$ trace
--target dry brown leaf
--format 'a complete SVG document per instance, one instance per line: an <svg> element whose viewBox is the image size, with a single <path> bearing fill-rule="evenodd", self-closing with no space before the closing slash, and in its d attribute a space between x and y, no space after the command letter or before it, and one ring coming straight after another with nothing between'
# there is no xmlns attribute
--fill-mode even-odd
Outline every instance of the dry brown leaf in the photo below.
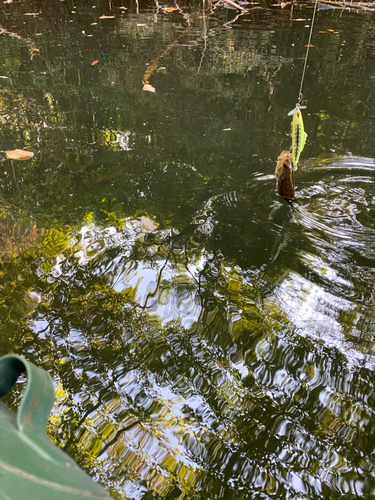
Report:
<svg viewBox="0 0 375 500"><path fill-rule="evenodd" d="M152 92L156 92L156 90L152 85L145 83L143 87L143 90L146 91Z"/></svg>
<svg viewBox="0 0 375 500"><path fill-rule="evenodd" d="M157 225L152 220L147 217L143 215L140 217L140 221L144 228L149 231L156 231L157 229Z"/></svg>
<svg viewBox="0 0 375 500"><path fill-rule="evenodd" d="M4 151L8 159L17 160L26 160L31 158L35 155L33 154L35 153L19 149L15 149L15 150Z"/></svg>

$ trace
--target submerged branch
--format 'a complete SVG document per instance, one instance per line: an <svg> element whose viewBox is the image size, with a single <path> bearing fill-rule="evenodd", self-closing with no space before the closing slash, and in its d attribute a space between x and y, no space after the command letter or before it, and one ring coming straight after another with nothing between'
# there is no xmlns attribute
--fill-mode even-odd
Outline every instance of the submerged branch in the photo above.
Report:
<svg viewBox="0 0 375 500"><path fill-rule="evenodd" d="M351 2L349 3L345 1L322 0L321 0L317 0L319 4L320 3L321 3L337 7L349 9L356 9L366 11L375 12L375 8L371 8L367 6L371 5L375 6L375 2L365 3L365 4L361 2Z"/></svg>
<svg viewBox="0 0 375 500"><path fill-rule="evenodd" d="M143 77L143 83L147 84L149 81L149 79L159 64L160 60L166 56L171 50L187 33L193 26L197 20L194 21L182 31L180 35L160 54L155 58L152 61L148 67Z"/></svg>
<svg viewBox="0 0 375 500"><path fill-rule="evenodd" d="M223 3L235 8L242 11L242 12L246 12L249 10L241 6L232 0L219 0L216 5L220 4L218 3Z"/></svg>

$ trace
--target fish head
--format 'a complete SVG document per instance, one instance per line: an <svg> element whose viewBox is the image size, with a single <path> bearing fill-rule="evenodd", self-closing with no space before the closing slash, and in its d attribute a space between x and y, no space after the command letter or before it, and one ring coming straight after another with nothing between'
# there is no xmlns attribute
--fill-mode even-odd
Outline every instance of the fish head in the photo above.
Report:
<svg viewBox="0 0 375 500"><path fill-rule="evenodd" d="M292 154L288 151L283 151L278 157L277 165L275 170L276 184L277 191L284 197L291 200L294 196L294 178L293 167Z"/></svg>
<svg viewBox="0 0 375 500"><path fill-rule="evenodd" d="M277 165L276 167L275 174L276 178L278 178L282 179L286 177L290 177L291 176L293 172L293 168L292 155L290 152L285 150L286 151L282 151L278 157Z"/></svg>

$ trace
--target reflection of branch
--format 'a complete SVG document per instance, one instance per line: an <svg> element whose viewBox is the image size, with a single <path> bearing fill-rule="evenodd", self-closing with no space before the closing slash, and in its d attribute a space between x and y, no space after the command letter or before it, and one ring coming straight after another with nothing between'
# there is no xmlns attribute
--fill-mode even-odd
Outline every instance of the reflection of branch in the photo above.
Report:
<svg viewBox="0 0 375 500"><path fill-rule="evenodd" d="M156 11L154 15L154 20L155 18L154 22L156 23L157 21L157 17L160 10L160 6L158 0L154 0L155 2L156 7Z"/></svg>
<svg viewBox="0 0 375 500"><path fill-rule="evenodd" d="M238 14L231 20L223 24L224 27L230 28L230 26L229 25L236 22L240 17L248 12L249 11L242 11L242 12Z"/></svg>
<svg viewBox="0 0 375 500"><path fill-rule="evenodd" d="M198 293L202 302L203 302L203 298L201 293L200 284L201 284L200 279L200 272L199 275L199 280L195 277L193 273L189 270L188 266L189 264L189 260L187 252L187 248L185 246L185 256L186 260L185 267L187 271L198 286Z"/></svg>
<svg viewBox="0 0 375 500"><path fill-rule="evenodd" d="M146 299L145 303L142 309L146 309L147 308L147 304L149 297L154 297L157 292L159 288L162 276L163 271L170 259L170 256L172 252L174 244L174 241L172 241L172 244L170 248L166 259L158 274L158 278L156 286L153 292L152 293L148 293Z"/></svg>
<svg viewBox="0 0 375 500"><path fill-rule="evenodd" d="M206 10L205 4L205 0L203 0L203 27L204 25L203 31L204 35L203 36L204 42L204 46L202 52L200 61L198 69L196 73L196 75L199 73L201 68L204 56L207 46L207 28L206 21L205 8Z"/></svg>
<svg viewBox="0 0 375 500"><path fill-rule="evenodd" d="M71 436L70 437L66 443L63 449L66 451L68 451L73 443L77 441L77 439L73 434L73 432L77 429L81 427L81 426L90 414L94 411L99 408L102 403L102 401L103 395L99 393L98 401L97 404L93 405L89 407L71 432ZM114 379L105 389L106 389L105 394L107 394L107 389L114 385L115 381Z"/></svg>
<svg viewBox="0 0 375 500"><path fill-rule="evenodd" d="M113 439L108 442L102 449L98 455L99 458L111 445L115 443L120 436L125 432L132 429L134 427L140 423L140 421L136 421L132 423L125 427L124 427L117 432Z"/></svg>
<svg viewBox="0 0 375 500"><path fill-rule="evenodd" d="M175 3L177 9L181 14L186 21L189 26L190 24L190 16L187 12L186 14L177 3L177 1L173 2Z"/></svg>
<svg viewBox="0 0 375 500"><path fill-rule="evenodd" d="M109 385L108 385L103 389L102 393L99 393L98 400L96 404L89 407L71 432L71 435L64 447L65 451L69 450L72 444L76 442L78 438L73 435L74 431L80 428L90 414L101 406L103 401L103 397L107 395L110 388L114 386L115 382L117 382L117 378L114 378ZM127 371L129 372L139 368L140 364L135 366L129 367ZM102 454L103 452L105 450L102 450ZM107 445L105 449L108 447Z"/></svg>
<svg viewBox="0 0 375 500"><path fill-rule="evenodd" d="M206 274L206 268L208 268L209 264L210 264L215 261L216 257L217 258L215 249L213 249L213 257L205 262L205 264L202 270L199 274L199 279L198 284L199 282L199 287L198 292L201 297L201 284L202 276L203 278ZM208 282L208 278L206 276L206 278Z"/></svg>
<svg viewBox="0 0 375 500"><path fill-rule="evenodd" d="M24 38L17 34L18 33L11 32L1 26L0 27L0 34L7 34L12 37L17 38L23 41L29 48L32 55L36 53L34 52L38 52L38 49L36 49L34 44L32 41L32 40Z"/></svg>
<svg viewBox="0 0 375 500"><path fill-rule="evenodd" d="M28 38L24 38L17 34L18 33L11 32L1 26L0 27L0 34L7 34L12 37L16 38L23 41L29 48L32 60L33 56L37 54L45 63L51 75L52 77L53 75L52 71L48 63L45 59L40 56L39 49L36 48L34 42Z"/></svg>
<svg viewBox="0 0 375 500"><path fill-rule="evenodd" d="M160 269L158 273L158 278L156 286L153 292L147 294L147 297L144 305L142 309L147 309L147 304L149 297L154 297L157 292L159 288L163 272L166 266L170 260L174 247L175 243L182 240L188 239L191 237L195 230L200 224L193 223L187 225L179 234L170 236L163 241L161 245L171 242L171 245L164 263Z"/></svg>
<svg viewBox="0 0 375 500"><path fill-rule="evenodd" d="M15 172L14 163L13 165L13 160L12 158L11 163L13 173L13 177L17 188L19 197L21 198L21 193L16 176Z"/></svg>
<svg viewBox="0 0 375 500"><path fill-rule="evenodd" d="M191 22L164 51L152 60L143 76L142 81L145 85L149 83L149 79L153 74L160 62L171 50L190 30L199 20L201 16L197 15ZM223 25L225 26L237 20L240 15L249 12L249 10L239 5L233 0L220 0L214 4L209 1L207 6L204 0L203 1L203 9L204 31L204 48L202 53L201 60L197 73L199 72L203 60L203 56L206 49L206 45L207 33L205 12L207 8L215 9L218 4L223 3L235 8L242 12L231 21ZM182 12L181 8L176 4L177 9ZM159 9L159 4L156 0L157 9ZM187 15L183 14L185 20Z"/></svg>

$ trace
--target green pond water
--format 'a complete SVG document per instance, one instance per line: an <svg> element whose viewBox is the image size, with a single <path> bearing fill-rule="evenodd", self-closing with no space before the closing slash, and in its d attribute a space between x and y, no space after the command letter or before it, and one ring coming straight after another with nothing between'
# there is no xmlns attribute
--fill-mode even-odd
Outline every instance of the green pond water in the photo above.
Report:
<svg viewBox="0 0 375 500"><path fill-rule="evenodd" d="M0 164L0 355L17 352L47 370L53 376L57 399L47 430L49 436L118 499L334 499L375 498L375 111L375 18L373 13L318 6L303 89L308 108L303 111L307 140L295 177L297 204L291 206L276 193L274 173L277 156L291 145L289 112L297 100L313 11L313 4L249 4L247 13L206 2L177 3L100 1L7 1L0 8L0 147L3 151L26 148L35 155L26 161L4 159ZM16 410L26 382L21 379L5 402ZM158 231L149 231L142 215L155 222Z"/></svg>

